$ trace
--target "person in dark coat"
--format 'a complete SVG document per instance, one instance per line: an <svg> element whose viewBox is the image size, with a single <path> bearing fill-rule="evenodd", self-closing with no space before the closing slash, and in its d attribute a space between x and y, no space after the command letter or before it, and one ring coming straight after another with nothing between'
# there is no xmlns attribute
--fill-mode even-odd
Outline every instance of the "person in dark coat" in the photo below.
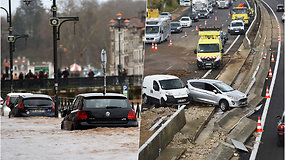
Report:
<svg viewBox="0 0 285 160"><path fill-rule="evenodd" d="M44 77L44 73L41 69L39 72L39 79L43 79Z"/></svg>
<svg viewBox="0 0 285 160"><path fill-rule="evenodd" d="M66 67L62 74L63 76L63 78L68 78L69 74L68 70L67 69Z"/></svg>
<svg viewBox="0 0 285 160"><path fill-rule="evenodd" d="M27 79L34 79L34 75L31 71L30 69L27 75Z"/></svg>
<svg viewBox="0 0 285 160"><path fill-rule="evenodd" d="M90 68L88 75L88 77L94 77L94 73Z"/></svg>
<svg viewBox="0 0 285 160"><path fill-rule="evenodd" d="M23 80L24 78L24 76L22 72L20 72L19 76L19 80Z"/></svg>

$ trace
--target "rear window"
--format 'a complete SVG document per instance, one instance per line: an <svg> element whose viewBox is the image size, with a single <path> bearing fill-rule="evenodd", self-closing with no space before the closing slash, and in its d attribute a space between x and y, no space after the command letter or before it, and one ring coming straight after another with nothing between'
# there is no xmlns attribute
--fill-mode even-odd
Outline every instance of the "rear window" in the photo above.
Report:
<svg viewBox="0 0 285 160"><path fill-rule="evenodd" d="M17 98L18 97L10 97L9 104L14 104Z"/></svg>
<svg viewBox="0 0 285 160"><path fill-rule="evenodd" d="M53 102L51 99L45 98L27 98L29 99L24 99L23 102L24 105L27 106L50 106L54 103Z"/></svg>
<svg viewBox="0 0 285 160"><path fill-rule="evenodd" d="M115 97L109 96L111 97L102 96L98 96L96 97L90 97L84 98L84 108L126 108L130 107L129 103L127 99L123 97Z"/></svg>

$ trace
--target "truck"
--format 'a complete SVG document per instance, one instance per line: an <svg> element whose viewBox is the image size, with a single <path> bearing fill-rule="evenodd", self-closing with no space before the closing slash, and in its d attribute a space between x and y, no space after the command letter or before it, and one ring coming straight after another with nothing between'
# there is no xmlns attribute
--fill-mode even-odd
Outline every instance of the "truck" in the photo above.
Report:
<svg viewBox="0 0 285 160"><path fill-rule="evenodd" d="M239 19L243 19L243 20L247 26L249 23L248 8L240 5L237 7L233 7L233 8L231 12L232 16L232 20Z"/></svg>
<svg viewBox="0 0 285 160"><path fill-rule="evenodd" d="M170 20L167 18L150 18L146 20L145 35L145 43L160 43L167 40L170 37L171 33L171 29Z"/></svg>
<svg viewBox="0 0 285 160"><path fill-rule="evenodd" d="M193 51L196 55L197 63L197 67L201 69L208 69L217 68L221 66L223 61L223 53L224 51L221 39L220 37L221 33L222 27L199 27L199 34L200 38L198 42L197 48Z"/></svg>
<svg viewBox="0 0 285 160"><path fill-rule="evenodd" d="M208 8L209 2L208 0L192 0L192 12L198 12L199 10L203 10Z"/></svg>
<svg viewBox="0 0 285 160"><path fill-rule="evenodd" d="M180 0L180 5L183 6L190 6L191 4L190 0Z"/></svg>
<svg viewBox="0 0 285 160"><path fill-rule="evenodd" d="M147 9L147 19L152 18L158 18L159 16L159 10L156 8L152 9Z"/></svg>
<svg viewBox="0 0 285 160"><path fill-rule="evenodd" d="M232 5L233 1L231 0L217 0L217 4L219 9L228 8Z"/></svg>

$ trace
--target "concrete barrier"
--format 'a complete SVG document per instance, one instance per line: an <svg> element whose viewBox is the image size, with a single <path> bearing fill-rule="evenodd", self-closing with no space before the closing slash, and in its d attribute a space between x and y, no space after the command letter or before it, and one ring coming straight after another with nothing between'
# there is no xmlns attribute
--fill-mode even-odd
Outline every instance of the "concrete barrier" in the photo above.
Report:
<svg viewBox="0 0 285 160"><path fill-rule="evenodd" d="M181 130L186 123L185 112L184 110L185 106L181 106L175 113L148 139L139 149L139 160L153 160L160 156L161 151L171 142L175 134Z"/></svg>

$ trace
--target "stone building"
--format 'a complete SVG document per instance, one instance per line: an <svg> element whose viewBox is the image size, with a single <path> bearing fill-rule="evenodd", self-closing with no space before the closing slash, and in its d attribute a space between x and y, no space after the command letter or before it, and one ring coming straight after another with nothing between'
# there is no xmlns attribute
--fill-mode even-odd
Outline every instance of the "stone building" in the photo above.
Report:
<svg viewBox="0 0 285 160"><path fill-rule="evenodd" d="M111 38L110 52L108 55L108 61L109 67L108 69L109 75L118 75L119 71L118 72L119 64L121 64L121 72L125 71L129 75L143 75L144 69L144 44L142 39L144 34L144 24L141 19L135 18L120 18L120 14L118 14L118 18L110 21L110 40Z"/></svg>

